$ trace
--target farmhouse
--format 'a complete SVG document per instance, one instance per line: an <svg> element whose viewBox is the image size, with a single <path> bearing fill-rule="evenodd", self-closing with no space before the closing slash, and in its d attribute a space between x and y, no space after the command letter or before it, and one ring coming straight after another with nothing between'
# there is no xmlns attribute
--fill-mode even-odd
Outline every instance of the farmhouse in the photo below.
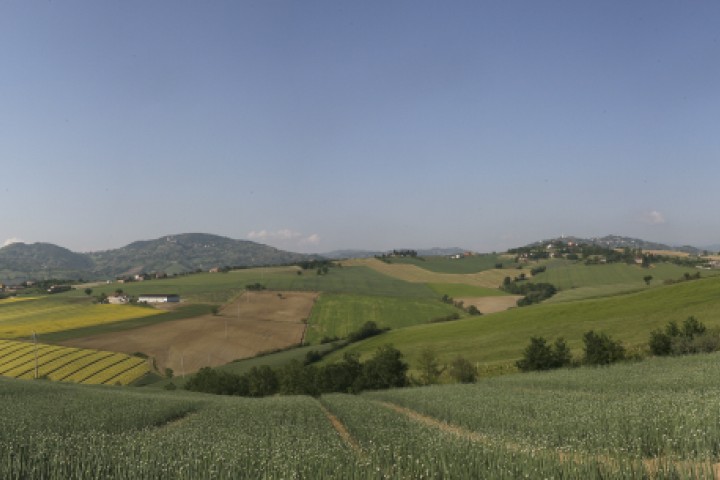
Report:
<svg viewBox="0 0 720 480"><path fill-rule="evenodd" d="M129 303L130 299L129 296L121 294L117 294L115 295L106 297L109 304L125 304Z"/></svg>
<svg viewBox="0 0 720 480"><path fill-rule="evenodd" d="M180 301L180 296L177 294L140 294L138 297L138 302L155 303L175 303Z"/></svg>

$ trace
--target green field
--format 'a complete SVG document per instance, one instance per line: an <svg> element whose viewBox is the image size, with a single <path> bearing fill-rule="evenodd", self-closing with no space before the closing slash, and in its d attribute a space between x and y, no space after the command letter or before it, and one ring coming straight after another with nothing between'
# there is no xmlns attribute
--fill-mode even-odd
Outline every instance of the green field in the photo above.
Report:
<svg viewBox="0 0 720 480"><path fill-rule="evenodd" d="M119 288L128 294L136 296L143 293L178 293L183 300L194 303L222 304L228 301L242 292L248 284L260 283L273 290L292 290L337 293L352 293L362 295L401 296L416 298L430 298L436 295L427 285L409 283L386 276L366 267L332 267L327 275L319 275L313 270L305 270L298 276L298 267L270 267L241 270L234 270L227 273L201 273L171 278L121 284L115 283L93 287L93 296L103 292L109 295ZM61 295L78 295L78 290Z"/></svg>
<svg viewBox="0 0 720 480"><path fill-rule="evenodd" d="M472 297L500 296L504 295L508 295L508 293L501 290L458 283L429 283L428 286L440 296L447 295L453 298Z"/></svg>
<svg viewBox="0 0 720 480"><path fill-rule="evenodd" d="M576 354L580 352L582 334L589 330L604 331L629 346L646 344L651 330L662 327L670 321L681 322L692 315L709 327L720 327L720 278L708 278L659 287L621 296L552 304L544 304L514 309L486 316L472 317L450 323L421 325L388 332L348 347L348 351L359 352L366 358L381 345L391 343L406 355L411 365L415 366L421 350L428 346L432 347L443 362L449 362L457 355L461 355L485 369L500 372L513 371L513 364L521 355L531 336L539 335L551 339L562 335ZM328 361L339 358L339 352L329 356Z"/></svg>
<svg viewBox="0 0 720 480"><path fill-rule="evenodd" d="M447 273L458 274L477 273L485 270L494 269L496 264L503 263L506 268L511 265L510 259L506 256L491 254L483 254L464 257L456 259L445 256L432 256L412 258L413 257L393 257L388 259L389 262L395 264L408 264L415 265L426 270L438 273Z"/></svg>
<svg viewBox="0 0 720 480"><path fill-rule="evenodd" d="M435 299L426 299L422 298L412 299L400 297L358 295L345 294L323 294L316 303L308 323L305 339L306 343L316 344L324 337L332 337L345 338L352 332L358 330L366 321L373 321L381 328L399 329L408 326L421 324L456 313L463 314L463 312L455 307Z"/></svg>
<svg viewBox="0 0 720 480"><path fill-rule="evenodd" d="M637 265L629 265L622 263L591 265L563 260L555 260L547 263L547 270L533 277L533 282L540 282L551 283L561 290L567 290L575 288L585 287L615 285L638 286L645 287L644 277L648 275L653 277L650 283L651 286L661 285L664 280L675 280L683 277L686 272L693 275L700 271L702 276L715 276L720 272L700 270L668 263L659 263L650 268L643 268Z"/></svg>
<svg viewBox="0 0 720 480"><path fill-rule="evenodd" d="M336 394L315 398L300 396L253 399L156 390L101 387L0 379L2 429L0 433L0 478L65 479L118 478L239 479L272 478L579 478L585 479L714 478L714 468L719 460L720 354L657 359L602 368L586 368L510 376L485 380L473 385L440 386L372 392L356 396Z"/></svg>

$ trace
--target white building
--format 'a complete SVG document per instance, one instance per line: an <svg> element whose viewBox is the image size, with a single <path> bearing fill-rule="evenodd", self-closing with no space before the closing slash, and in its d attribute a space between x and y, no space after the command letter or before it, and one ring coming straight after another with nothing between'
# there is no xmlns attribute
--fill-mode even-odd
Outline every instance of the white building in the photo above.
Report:
<svg viewBox="0 0 720 480"><path fill-rule="evenodd" d="M138 302L155 303L175 303L180 302L180 296L177 294L142 294L138 296Z"/></svg>

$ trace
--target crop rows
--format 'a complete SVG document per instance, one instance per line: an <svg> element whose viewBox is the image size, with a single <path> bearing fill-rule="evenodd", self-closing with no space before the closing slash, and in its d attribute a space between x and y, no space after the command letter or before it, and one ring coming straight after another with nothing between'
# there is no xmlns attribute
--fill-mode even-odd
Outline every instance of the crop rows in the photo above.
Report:
<svg viewBox="0 0 720 480"><path fill-rule="evenodd" d="M0 375L25 379L35 378L37 365L37 376L52 380L91 384L128 384L141 377L149 371L146 360L124 354L56 346L4 340L0 340Z"/></svg>
<svg viewBox="0 0 720 480"><path fill-rule="evenodd" d="M720 449L720 354L672 359L661 359L600 369L578 369L498 378L471 385L414 388L352 395L332 394L317 399L300 396L255 399L204 395L178 391L87 387L80 385L0 379L0 478L114 478L304 479L311 478L386 479L447 478L664 479L716 478Z"/></svg>

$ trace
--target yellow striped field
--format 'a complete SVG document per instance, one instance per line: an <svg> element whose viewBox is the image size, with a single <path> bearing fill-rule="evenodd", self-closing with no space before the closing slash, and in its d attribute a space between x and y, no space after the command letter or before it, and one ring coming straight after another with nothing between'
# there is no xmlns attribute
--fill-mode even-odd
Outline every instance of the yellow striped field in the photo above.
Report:
<svg viewBox="0 0 720 480"><path fill-rule="evenodd" d="M114 384L126 385L138 379L150 371L147 360L125 354L85 349L31 343L8 340L0 340L0 375L18 378L29 379L35 378L35 369L37 363L37 376L51 380L90 384Z"/></svg>
<svg viewBox="0 0 720 480"><path fill-rule="evenodd" d="M30 338L35 331L38 335L46 333L63 331L161 314L162 311L150 308L127 305L89 304L85 301L72 301L64 298L58 299L46 297L21 301L8 299L0 300L0 338Z"/></svg>

